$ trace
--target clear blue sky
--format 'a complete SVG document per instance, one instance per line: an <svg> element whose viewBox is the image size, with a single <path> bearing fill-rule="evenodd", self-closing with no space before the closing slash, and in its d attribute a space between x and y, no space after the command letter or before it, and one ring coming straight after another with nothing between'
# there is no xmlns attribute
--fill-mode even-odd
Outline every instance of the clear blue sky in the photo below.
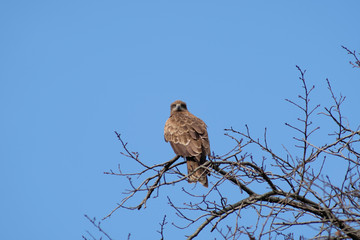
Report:
<svg viewBox="0 0 360 240"><path fill-rule="evenodd" d="M169 114L169 104L178 98L186 101L190 110L208 124L212 151L222 155L233 146L223 134L223 129L231 126L241 130L246 123L261 137L265 126L269 129L268 135L275 148L281 149L281 144L292 145L291 132L283 123L296 120L298 111L285 102L285 98L295 98L301 91L296 64L306 69L308 82L316 85L313 101L326 105L331 103L325 80L330 79L336 92L348 96L343 110L353 127L359 126L360 72L349 65L350 58L340 46L344 45L360 52L359 1L110 1L91 1L0 1L0 8L0 192L0 239L12 240L23 239L80 239L87 229L97 234L82 214L103 218L119 201L126 182L119 178L103 175L104 170L115 169L118 163L126 168L127 161L120 155L121 146L115 137L114 130L121 132L132 150L140 152L142 159L149 164L167 161L174 156L170 147L163 139L163 126ZM180 191L185 184L170 187L158 199L150 200L147 210L133 212L121 210L102 225L114 239L125 239L130 231L133 239L158 239L158 224L168 209L166 196L186 198ZM186 232L170 231L170 223L167 239L183 239ZM193 191L202 191L198 185ZM209 238L204 234L201 239Z"/></svg>

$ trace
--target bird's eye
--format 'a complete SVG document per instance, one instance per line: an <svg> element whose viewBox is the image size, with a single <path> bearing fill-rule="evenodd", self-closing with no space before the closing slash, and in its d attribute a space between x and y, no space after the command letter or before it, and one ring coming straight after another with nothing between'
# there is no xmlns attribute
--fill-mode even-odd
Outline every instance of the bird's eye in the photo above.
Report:
<svg viewBox="0 0 360 240"><path fill-rule="evenodd" d="M181 104L181 107L185 109L186 109L186 104Z"/></svg>

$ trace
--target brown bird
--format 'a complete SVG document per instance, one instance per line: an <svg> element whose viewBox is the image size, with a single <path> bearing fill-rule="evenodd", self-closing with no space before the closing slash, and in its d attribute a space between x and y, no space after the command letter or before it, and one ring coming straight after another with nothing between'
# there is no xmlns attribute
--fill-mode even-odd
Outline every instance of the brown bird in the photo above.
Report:
<svg viewBox="0 0 360 240"><path fill-rule="evenodd" d="M171 104L170 109L170 116L165 125L164 132L165 141L170 143L173 149L176 154L186 158L188 173L188 182L190 183L199 181L203 186L208 187L208 180L207 178L208 170L204 168L200 168L194 172L194 170L206 162L206 157L210 155L210 147L206 125L203 121L192 114L188 110L185 102L178 100Z"/></svg>

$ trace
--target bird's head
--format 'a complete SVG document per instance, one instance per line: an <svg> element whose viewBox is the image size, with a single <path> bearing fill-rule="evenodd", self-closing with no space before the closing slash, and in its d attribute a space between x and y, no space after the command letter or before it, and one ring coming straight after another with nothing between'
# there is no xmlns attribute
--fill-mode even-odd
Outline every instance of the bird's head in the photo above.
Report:
<svg viewBox="0 0 360 240"><path fill-rule="evenodd" d="M186 103L180 100L177 100L171 104L171 113L185 111L187 111L187 108Z"/></svg>

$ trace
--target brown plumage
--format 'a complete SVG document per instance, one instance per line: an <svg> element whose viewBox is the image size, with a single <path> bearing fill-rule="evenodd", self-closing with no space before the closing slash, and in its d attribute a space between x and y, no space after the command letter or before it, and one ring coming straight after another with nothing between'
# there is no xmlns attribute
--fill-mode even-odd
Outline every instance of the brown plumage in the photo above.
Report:
<svg viewBox="0 0 360 240"><path fill-rule="evenodd" d="M171 104L171 114L165 125L164 132L165 141L170 143L175 153L187 159L188 179L189 182L199 182L206 187L208 187L208 182L207 177L208 171L204 168L200 168L194 172L194 170L204 163L206 162L206 157L210 155L210 147L206 125L203 121L192 114L188 110L185 102L178 100Z"/></svg>

